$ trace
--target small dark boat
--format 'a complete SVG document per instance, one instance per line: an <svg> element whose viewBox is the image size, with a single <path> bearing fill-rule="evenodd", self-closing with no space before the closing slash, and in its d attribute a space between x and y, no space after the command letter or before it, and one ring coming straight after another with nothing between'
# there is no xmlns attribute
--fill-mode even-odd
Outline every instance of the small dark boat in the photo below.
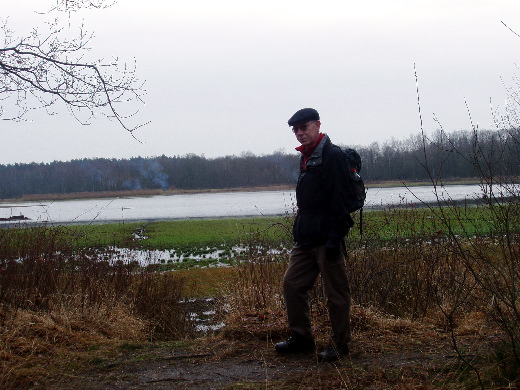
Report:
<svg viewBox="0 0 520 390"><path fill-rule="evenodd" d="M26 220L30 219L26 217L25 216L21 214L17 216L12 216L5 218L0 217L0 221L17 221Z"/></svg>

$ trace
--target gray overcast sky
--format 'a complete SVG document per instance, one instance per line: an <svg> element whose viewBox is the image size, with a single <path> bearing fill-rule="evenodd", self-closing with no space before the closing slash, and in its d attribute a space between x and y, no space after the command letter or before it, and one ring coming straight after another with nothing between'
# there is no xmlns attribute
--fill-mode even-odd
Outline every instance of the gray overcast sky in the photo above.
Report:
<svg viewBox="0 0 520 390"><path fill-rule="evenodd" d="M247 151L257 154L267 154L281 149L292 154L297 143L285 121L301 107L314 107L321 113L323 130L338 144L364 145L393 138L402 139L420 131L414 70L414 62L418 73L424 131L431 132L440 126L433 117L448 131L471 128L465 98L473 120L481 128L494 128L490 103L502 110L507 96L506 88L515 86L514 77L520 50L520 39L500 22L520 33L520 1L516 0L344 0L340 1L274 0L251 1L237 0L119 0L111 9L82 11L71 18L72 26L83 21L85 28L95 33L91 55L95 57L116 56L127 62L137 61L138 76L146 82L146 105L130 123L152 122L134 133L143 143L137 142L115 122L101 116L89 126L82 126L63 108L57 109L59 115L48 116L37 112L30 114L31 122L0 121L0 164L20 162L45 162L97 157L118 158L184 155L190 153L212 157L240 154ZM50 17L35 14L48 0L2 0L1 16L20 36Z"/></svg>

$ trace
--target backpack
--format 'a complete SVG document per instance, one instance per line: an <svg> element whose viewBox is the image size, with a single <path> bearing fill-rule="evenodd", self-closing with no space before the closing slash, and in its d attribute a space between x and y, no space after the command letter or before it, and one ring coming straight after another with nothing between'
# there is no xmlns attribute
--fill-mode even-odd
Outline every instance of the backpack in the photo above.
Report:
<svg viewBox="0 0 520 390"><path fill-rule="evenodd" d="M347 210L351 213L359 210L359 227L360 235L363 236L363 208L366 197L366 189L362 178L359 174L361 167L361 158L358 152L353 149L342 149L345 159L348 172L345 172L345 177L346 191L347 195L345 199Z"/></svg>
<svg viewBox="0 0 520 390"><path fill-rule="evenodd" d="M361 158L357 151L353 149L342 149L346 158L348 172L345 173L346 179L345 177L347 196L345 200L347 210L351 213L362 209L366 198L366 189L363 180L359 174L361 167Z"/></svg>

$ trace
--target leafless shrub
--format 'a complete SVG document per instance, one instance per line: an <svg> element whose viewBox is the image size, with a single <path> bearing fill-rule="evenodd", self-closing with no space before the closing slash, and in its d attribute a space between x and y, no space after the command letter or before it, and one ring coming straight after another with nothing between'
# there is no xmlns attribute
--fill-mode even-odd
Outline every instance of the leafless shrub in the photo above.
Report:
<svg viewBox="0 0 520 390"><path fill-rule="evenodd" d="M508 166L502 163L502 156L513 151L517 158L520 145L517 129L511 127L497 143L486 143L486 149L482 145L478 129L474 128L471 153L463 156L474 168L480 180L479 209L483 218L469 218L469 214L475 215L475 211L460 205L445 196L443 179L432 174L435 168L428 163L428 156L425 152L425 167L429 172L437 197L437 204L429 209L435 219L439 221L447 236L450 255L448 263L455 271L448 283L437 283L436 300L446 319L447 324L453 335L453 344L461 359L473 369L481 388L485 386L480 369L466 360L457 343L455 318L462 313L467 305L473 305L483 312L488 320L502 330L502 341L497 349L500 353L499 364L504 367L501 374L510 379L517 380L520 373L520 298L518 294L520 290L520 240L520 186L516 177L509 174ZM461 153L446 136L445 153Z"/></svg>

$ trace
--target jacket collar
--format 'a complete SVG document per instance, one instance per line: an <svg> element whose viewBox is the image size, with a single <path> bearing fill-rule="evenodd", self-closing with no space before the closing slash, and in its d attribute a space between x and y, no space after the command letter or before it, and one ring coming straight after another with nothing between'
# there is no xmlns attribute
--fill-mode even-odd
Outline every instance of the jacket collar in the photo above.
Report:
<svg viewBox="0 0 520 390"><path fill-rule="evenodd" d="M306 170L307 166L316 166L322 164L322 158L323 150L326 144L330 142L328 135L324 134L321 134L320 137L315 146L308 148L301 146L295 149L302 153L301 160L301 166L302 170Z"/></svg>
<svg viewBox="0 0 520 390"><path fill-rule="evenodd" d="M318 139L317 140L313 146L307 147L303 145L299 145L301 146L294 148L298 151L304 155L304 156L309 157L322 141L325 135L323 133L319 133Z"/></svg>

